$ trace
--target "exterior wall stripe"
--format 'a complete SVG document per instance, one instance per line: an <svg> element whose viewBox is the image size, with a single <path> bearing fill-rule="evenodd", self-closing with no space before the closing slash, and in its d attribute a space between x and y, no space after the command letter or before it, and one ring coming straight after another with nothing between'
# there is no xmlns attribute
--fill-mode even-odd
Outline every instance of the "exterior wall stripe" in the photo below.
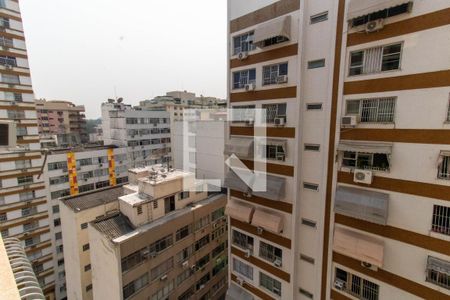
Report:
<svg viewBox="0 0 450 300"><path fill-rule="evenodd" d="M230 93L230 103L243 102L247 101L251 101L268 100L277 99L296 98L297 90L297 86L291 86L289 87L278 88L270 89L260 90L245 92Z"/></svg>
<svg viewBox="0 0 450 300"><path fill-rule="evenodd" d="M230 190L230 195L243 201L244 201L256 204L287 213L292 214L293 207L294 206L290 203L279 201L275 201L256 196L252 195L249 197L245 195L242 192L234 190Z"/></svg>
<svg viewBox="0 0 450 300"><path fill-rule="evenodd" d="M348 140L375 141L379 141L403 143L430 144L446 145L450 144L450 130L446 129L372 129L354 128L352 129L341 132L341 139Z"/></svg>
<svg viewBox="0 0 450 300"><path fill-rule="evenodd" d="M289 138L295 138L295 128L293 127L266 127L266 136L270 137ZM255 135L254 131L254 127L247 127L231 126L230 129L230 135L236 135L249 136L253 137ZM260 131L262 130L257 130Z"/></svg>
<svg viewBox="0 0 450 300"><path fill-rule="evenodd" d="M294 176L294 168L293 166L285 165L270 163L266 163L266 172L269 173L287 176L292 177ZM241 159L241 160L249 169L254 170L254 161Z"/></svg>

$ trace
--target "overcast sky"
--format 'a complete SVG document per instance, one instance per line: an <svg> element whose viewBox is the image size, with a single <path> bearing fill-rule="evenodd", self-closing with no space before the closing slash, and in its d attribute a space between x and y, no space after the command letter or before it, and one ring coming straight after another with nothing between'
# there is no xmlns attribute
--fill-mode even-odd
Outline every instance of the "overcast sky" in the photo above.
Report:
<svg viewBox="0 0 450 300"><path fill-rule="evenodd" d="M20 0L35 97L40 98L66 100L85 105L87 118L100 117L100 104L108 98L114 97L114 87L119 97L124 97L126 103L136 104L141 100L164 94L171 90L188 90L200 94L225 98L226 92L226 0L221 0L79 0Z"/></svg>

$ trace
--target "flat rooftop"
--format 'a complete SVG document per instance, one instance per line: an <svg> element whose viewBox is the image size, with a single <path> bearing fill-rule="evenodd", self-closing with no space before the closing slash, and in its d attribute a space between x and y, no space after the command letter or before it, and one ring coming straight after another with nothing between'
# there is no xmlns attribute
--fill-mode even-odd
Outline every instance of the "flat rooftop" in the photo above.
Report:
<svg viewBox="0 0 450 300"><path fill-rule="evenodd" d="M102 217L90 223L98 230L98 231L105 235L108 239L112 240L123 235L133 231L134 227L133 226L126 216L120 213L115 213L117 214Z"/></svg>
<svg viewBox="0 0 450 300"><path fill-rule="evenodd" d="M55 148L49 149L49 154L61 154L71 152L84 152L100 150L105 150L113 148L114 149L119 148L121 148L115 145L106 145L108 146L98 145L93 144L91 145L87 145L75 147L69 147Z"/></svg>
<svg viewBox="0 0 450 300"><path fill-rule="evenodd" d="M60 201L74 211L77 212L98 206L115 201L118 201L118 197L123 196L123 190L122 185L118 185L113 187L109 187L88 192L79 194L74 196L62 197Z"/></svg>

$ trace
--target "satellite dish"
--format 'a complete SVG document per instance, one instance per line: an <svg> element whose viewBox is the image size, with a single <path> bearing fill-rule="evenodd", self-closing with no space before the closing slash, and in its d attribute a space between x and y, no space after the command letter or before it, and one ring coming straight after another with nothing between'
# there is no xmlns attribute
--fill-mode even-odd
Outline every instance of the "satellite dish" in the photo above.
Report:
<svg viewBox="0 0 450 300"><path fill-rule="evenodd" d="M117 99L118 104L119 103L122 103L123 102L123 98L121 97Z"/></svg>

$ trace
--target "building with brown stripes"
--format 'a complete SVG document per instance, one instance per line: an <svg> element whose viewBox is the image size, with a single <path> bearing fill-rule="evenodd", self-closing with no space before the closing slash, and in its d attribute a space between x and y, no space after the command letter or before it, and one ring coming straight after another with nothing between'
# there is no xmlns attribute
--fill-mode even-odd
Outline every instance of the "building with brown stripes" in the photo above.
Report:
<svg viewBox="0 0 450 300"><path fill-rule="evenodd" d="M399 0L279 1L264 0L249 2L228 0L228 73L229 107L247 120L231 122L225 148L228 154L236 154L248 169L266 171L269 188L266 193L253 191L231 169L225 181L229 189L227 211L230 221L229 235L230 274L229 299L450 299L450 208L448 204L450 192L450 76L450 3L446 1ZM266 131L260 128L251 112L253 108L267 109L263 121ZM254 153L262 149L267 163L258 162ZM258 145L258 138L265 132L266 144Z"/></svg>
<svg viewBox="0 0 450 300"><path fill-rule="evenodd" d="M49 299L54 298L54 276L51 236L48 217L48 209L44 178L41 172L43 161L41 154L36 111L23 29L19 4L17 0L5 0L0 2L0 141L0 228L3 238L12 237L20 240L31 263L41 288Z"/></svg>

